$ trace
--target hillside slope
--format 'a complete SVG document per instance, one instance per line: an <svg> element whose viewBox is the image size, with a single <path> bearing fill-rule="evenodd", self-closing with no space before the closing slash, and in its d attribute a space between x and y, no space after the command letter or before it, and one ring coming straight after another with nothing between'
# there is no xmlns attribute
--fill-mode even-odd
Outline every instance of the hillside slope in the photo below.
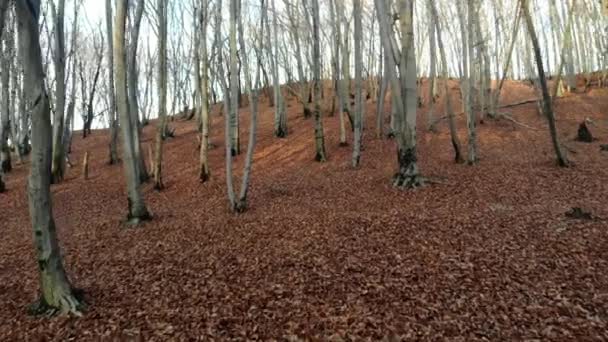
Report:
<svg viewBox="0 0 608 342"><path fill-rule="evenodd" d="M434 134L418 129L420 167L423 174L442 181L417 191L394 190L389 182L396 166L394 141L374 138L374 103L369 103L360 170L350 168L351 148L338 147L339 117L324 117L329 163L314 163L313 119L304 120L299 106L293 100L288 104L290 136L285 140L272 137L272 109L262 102L248 211L240 216L229 213L226 206L222 117L215 117L212 131L211 182L202 186L197 179L198 150L194 122L172 121L177 137L167 141L164 166L166 191L158 193L146 184L144 194L155 220L132 230L121 225L127 206L122 166L106 164L108 132L96 131L84 141L76 134L71 161L79 165L85 151L90 152L90 180L82 180L80 166L69 169L65 182L53 187L53 205L66 266L74 284L86 291L90 309L83 318L28 318L24 308L35 299L38 285L25 188L28 165L18 165L7 178L8 193L0 195L0 304L0 340L97 340L101 338L125 340L210 339L264 339L296 336L327 340L331 336L379 339L390 336L412 339L510 340L529 339L585 340L608 339L608 152L600 152L599 145L608 143L608 89L595 89L583 94L575 94L559 100L556 107L560 136L576 166L564 170L556 167L545 120L535 112L534 103L503 110L527 127L503 119L479 125L480 164L472 167L454 164L445 120ZM503 103L512 103L536 97L532 89L523 84L508 82ZM597 143L585 144L573 141L578 124L586 118L594 119ZM596 219L588 221L569 219L564 214L574 206L590 210ZM241 120L243 147L247 144L248 116L245 108ZM144 152L153 141L154 127L147 126L144 135ZM460 136L465 145L464 117L459 117ZM235 173L240 174L244 155L236 158ZM426 106L419 111L419 123L426 123Z"/></svg>

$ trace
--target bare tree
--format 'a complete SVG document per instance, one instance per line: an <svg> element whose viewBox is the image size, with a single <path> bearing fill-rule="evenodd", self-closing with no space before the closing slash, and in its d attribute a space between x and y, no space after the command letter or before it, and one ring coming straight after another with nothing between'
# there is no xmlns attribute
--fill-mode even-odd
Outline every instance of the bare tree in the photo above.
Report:
<svg viewBox="0 0 608 342"><path fill-rule="evenodd" d="M14 38L12 21L12 15L9 14L7 19L6 10L0 20L2 20L5 32L2 36L0 43L0 50L2 53L1 59L2 67L2 73L0 77L0 84L2 88L1 94L0 111L0 182L2 182L2 175L11 171L12 167L10 149L8 142L11 129L11 122L10 117L11 107L10 94L11 72L11 66L14 56ZM8 24L4 24L5 20ZM0 184L3 188L3 184Z"/></svg>
<svg viewBox="0 0 608 342"><path fill-rule="evenodd" d="M149 220L151 217L146 207L140 188L140 183L137 171L137 161L135 158L133 133L137 128L133 126L129 110L128 99L126 62L125 31L127 12L127 0L116 0L116 12L114 29L113 51L114 69L116 85L116 96L120 121L121 132L122 131L124 167L126 176L128 197L128 213L127 217L128 223L134 225L138 224L142 221Z"/></svg>
<svg viewBox="0 0 608 342"><path fill-rule="evenodd" d="M200 58L203 64L200 69L201 73L199 82L200 86L199 92L200 96L199 106L201 125L200 167L199 178L202 184L208 181L211 175L208 158L210 122L209 108L208 89L209 80L208 73L208 58L207 39L209 12L208 8L209 2L205 0L202 3L202 7L199 12L198 32L198 36L197 40L198 44L197 50L200 49ZM197 73L197 78L200 76Z"/></svg>
<svg viewBox="0 0 608 342"><path fill-rule="evenodd" d="M108 39L107 61L108 65L108 95L109 99L108 118L110 133L109 156L109 164L114 164L118 163L118 154L117 150L118 132L116 113L116 98L114 76L114 48L113 43L112 4L111 0L106 0L106 32Z"/></svg>
<svg viewBox="0 0 608 342"><path fill-rule="evenodd" d="M159 52L158 75L159 111L155 144L154 171L154 188L159 191L163 189L164 185L162 179L162 158L163 142L165 135L167 96L167 0L158 0L157 5L157 12L159 20L158 35L158 46Z"/></svg>
<svg viewBox="0 0 608 342"><path fill-rule="evenodd" d="M40 288L41 296L38 302L31 307L31 311L38 314L59 312L80 315L84 307L72 286L64 268L61 253L56 234L56 229L53 214L50 188L51 178L51 163L52 133L50 119L50 107L45 85L41 51L39 42L38 19L40 12L40 0L24 0L16 2L16 10L19 22L20 47L23 51L23 60L25 72L24 82L27 86L28 103L32 105L32 159L28 187L30 214L40 276Z"/></svg>
<svg viewBox="0 0 608 342"><path fill-rule="evenodd" d="M58 0L57 7L54 1L50 2L53 15L54 29L54 53L53 55L55 71L55 111L53 119L53 147L52 170L52 179L53 183L58 183L63 180L65 169L65 158L63 146L63 140L65 113L66 89L65 56L65 43L64 22L65 0Z"/></svg>
<svg viewBox="0 0 608 342"><path fill-rule="evenodd" d="M325 141L322 118L321 107L321 93L322 89L321 80L321 72L320 33L320 25L319 4L318 0L312 0L312 18L313 22L312 26L313 30L313 69L314 85L313 90L315 126L315 141L316 151L315 160L321 162L327 162L327 157L325 147Z"/></svg>
<svg viewBox="0 0 608 342"><path fill-rule="evenodd" d="M557 133L557 129L555 123L555 118L552 99L549 92L545 76L543 62L538 40L532 19L529 12L528 0L520 0L522 5L522 12L524 16L533 47L538 71L539 80L543 98L543 112L548 121L552 143L554 148L557 160L559 166L564 167L570 166L566 155L563 151L560 144Z"/></svg>
<svg viewBox="0 0 608 342"><path fill-rule="evenodd" d="M142 151L140 137L141 128L139 123L138 74L137 53L138 49L140 30L142 20L145 6L145 0L138 0L137 2L133 24L131 28L130 41L128 52L128 79L129 99L130 113L132 124L136 129L133 133L134 140L133 145L135 149L135 157L137 160L137 167L138 177L141 183L146 182L149 178L146 165Z"/></svg>
<svg viewBox="0 0 608 342"><path fill-rule="evenodd" d="M354 33L355 67L355 104L354 127L354 144L352 160L353 167L358 167L360 162L362 133L363 110L363 103L362 94L363 90L362 67L362 49L361 45L362 37L362 15L361 0L353 0L354 26Z"/></svg>
<svg viewBox="0 0 608 342"><path fill-rule="evenodd" d="M261 63L257 63L257 69L255 78L256 86L254 91L251 76L247 53L242 54L242 62L245 74L245 83L246 91L250 99L249 103L251 112L249 138L248 146L239 195L237 200L234 192L230 193L230 191L234 191L232 187L232 175L231 170L227 170L227 181L229 194L230 206L231 210L235 212L244 212L247 208L247 197L253 161L253 156L256 142L258 106L258 90L260 83L260 67ZM230 23L231 27L231 57L236 50L236 44L233 44L233 38L236 39L233 34L233 25L238 21L238 34L241 51L245 51L245 46L243 24L240 0L231 0L234 4L236 8L233 14L231 5L231 19ZM258 52L258 56L262 55L263 30L264 24L260 25L260 32ZM231 159L227 152L227 166L233 167L229 161ZM261 0L261 7L265 10L264 0ZM235 108L237 103L231 102ZM231 63L231 68L235 67L232 62ZM231 83L236 80L231 79Z"/></svg>
<svg viewBox="0 0 608 342"><path fill-rule="evenodd" d="M398 170L393 179L393 186L401 188L415 188L425 185L425 180L420 175L417 163L416 124L417 96L416 61L414 46L413 12L414 0L399 0L399 20L401 32L401 52L391 35L392 30L387 15L386 3L382 0L375 0L376 8L378 15L380 32L385 53L399 61L399 79L395 69L390 73L393 96L393 102L396 106L395 110L396 120L398 148L397 152Z"/></svg>

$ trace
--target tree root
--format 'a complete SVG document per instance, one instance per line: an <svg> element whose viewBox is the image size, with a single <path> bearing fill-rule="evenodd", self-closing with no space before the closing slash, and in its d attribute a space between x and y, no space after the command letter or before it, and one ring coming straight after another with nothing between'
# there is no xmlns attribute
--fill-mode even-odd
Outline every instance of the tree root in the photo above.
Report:
<svg viewBox="0 0 608 342"><path fill-rule="evenodd" d="M125 223L127 226L134 227L139 225L144 222L152 220L152 216L149 214L144 215L146 216L140 217L128 217Z"/></svg>
<svg viewBox="0 0 608 342"><path fill-rule="evenodd" d="M420 188L425 186L429 183L427 179L417 174L408 174L396 173L393 178L393 186L400 189L415 189Z"/></svg>
<svg viewBox="0 0 608 342"><path fill-rule="evenodd" d="M247 209L248 207L246 199L242 200L239 200L235 203L233 208L233 212L238 213L244 213Z"/></svg>
<svg viewBox="0 0 608 342"><path fill-rule="evenodd" d="M66 293L61 294L58 299L58 307L50 305L42 298L39 299L28 307L27 314L33 316L37 316L52 317L58 315L73 315L81 318L87 306L84 300L84 291L77 289L72 289Z"/></svg>

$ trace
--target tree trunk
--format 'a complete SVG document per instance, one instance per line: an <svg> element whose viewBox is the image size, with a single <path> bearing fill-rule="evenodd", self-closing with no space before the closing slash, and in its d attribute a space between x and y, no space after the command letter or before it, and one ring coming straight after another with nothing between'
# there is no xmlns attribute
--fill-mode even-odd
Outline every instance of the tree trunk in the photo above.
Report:
<svg viewBox="0 0 608 342"><path fill-rule="evenodd" d="M273 19L272 32L269 29L268 38L272 34L273 39L273 43L268 46L270 53L272 72L274 91L274 106L275 110L274 117L274 136L280 138L284 138L288 136L287 119L284 104L283 105L284 100L281 92L279 74L278 56L279 54L278 27L277 20L278 14L275 5L275 0L271 0L271 3ZM301 60L297 60L300 57L296 58L298 65L298 70L302 83L303 72L301 72ZM268 15L265 11L266 18L268 21ZM295 36L297 40L297 31ZM298 45L295 49L299 49ZM297 45L300 42L296 42Z"/></svg>
<svg viewBox="0 0 608 342"><path fill-rule="evenodd" d="M247 207L247 196L249 187L249 183L253 162L253 156L255 148L257 131L258 102L259 96L258 91L260 83L260 63L256 63L257 66L255 80L255 91L251 79L249 65L247 54L243 54L243 63L245 74L245 82L246 90L248 95L251 113L250 122L249 140L248 145L241 186L239 196L235 209L238 213L245 211ZM245 44L243 30L241 7L239 5L238 19L239 17L239 38L241 51L245 51ZM263 44L263 39L260 39L258 49L261 55ZM263 37L263 25L260 25L260 37ZM261 6L264 7L264 0L261 0Z"/></svg>
<svg viewBox="0 0 608 342"><path fill-rule="evenodd" d="M134 142L133 142L135 157L137 161L137 167L138 177L141 183L148 181L149 177L145 161L144 155L142 151L140 136L141 132L141 127L139 123L138 77L137 53L141 23L144 11L145 4L145 0L138 0L136 9L134 22L131 29L130 42L128 53L128 80L129 100L131 121L132 125L135 129L133 133Z"/></svg>
<svg viewBox="0 0 608 342"><path fill-rule="evenodd" d="M208 11L208 2L205 0L200 12L199 28L200 32L199 42L201 51L200 53L203 64L201 69L200 90L200 107L201 127L200 166L199 178L202 184L209 180L211 175L210 171L208 158L209 142L209 131L210 119L209 115L208 82L209 84L208 69L207 32L207 24L209 16Z"/></svg>
<svg viewBox="0 0 608 342"><path fill-rule="evenodd" d="M128 214L127 219L129 224L135 225L151 218L144 201L140 188L140 184L137 172L137 161L135 157L133 142L133 133L136 128L132 126L131 116L129 112L127 82L125 37L125 28L127 12L127 0L117 0L116 5L117 11L115 19L114 42L114 60L115 64L114 69L116 83L118 111L123 140L123 149L124 167L126 176L128 195Z"/></svg>
<svg viewBox="0 0 608 342"><path fill-rule="evenodd" d="M467 160L470 165L477 163L477 144L476 121L476 117L473 104L474 78L474 70L473 63L474 59L475 29L474 31L476 14L475 0L467 0L468 36L467 43L466 43L469 61L468 70L468 76L465 75L467 89L466 93L465 108L467 120L468 138L468 156Z"/></svg>
<svg viewBox="0 0 608 342"><path fill-rule="evenodd" d="M430 132L435 131L434 106L435 102L436 74L437 76L436 65L437 56L436 49L436 30L435 17L431 15L429 23L429 41L430 47L429 51L430 55L430 69L429 80L430 82L428 98L429 98L429 108L427 116L427 127ZM427 1L427 5L430 6L433 4Z"/></svg>
<svg viewBox="0 0 608 342"><path fill-rule="evenodd" d="M116 106L116 97L114 77L114 58L112 12L112 4L111 0L106 0L106 29L108 44L107 56L108 60L108 93L109 99L108 118L110 134L109 155L109 164L112 165L119 162L117 147L118 139L118 134Z"/></svg>
<svg viewBox="0 0 608 342"><path fill-rule="evenodd" d="M327 161L321 109L321 77L320 66L321 62L320 43L320 25L319 5L318 0L312 0L313 24L313 58L314 92L315 118L315 141L316 151L315 160L321 162L325 162Z"/></svg>
<svg viewBox="0 0 608 342"><path fill-rule="evenodd" d="M544 69L541 52L532 19L530 15L527 0L520 0L522 5L522 10L528 29L528 30L532 43L537 66L539 79L543 98L543 111L548 121L552 143L554 148L557 160L559 166L564 167L569 166L569 162L561 147L558 137L553 108L552 100L548 90L547 83L545 78Z"/></svg>
<svg viewBox="0 0 608 342"><path fill-rule="evenodd" d="M361 45L362 37L362 17L361 0L353 0L354 24L354 35L355 69L355 116L354 120L355 124L354 131L354 144L352 159L352 166L356 168L360 163L362 132L363 110L363 103L362 94L363 90L362 69L362 49Z"/></svg>
<svg viewBox="0 0 608 342"><path fill-rule="evenodd" d="M8 22L4 28L7 32L3 36L2 41L0 41L0 51L2 51L2 62L1 84L2 90L1 94L0 111L0 173L9 173L12 169L12 165L9 145L8 141L11 129L10 113L11 109L10 96L11 66L13 58L14 44L14 36L12 31L11 18L5 16L5 18L0 18L0 20Z"/></svg>
<svg viewBox="0 0 608 342"><path fill-rule="evenodd" d="M65 113L66 89L65 54L64 14L65 6L65 0L58 0L58 5L56 9L53 1L51 1L51 8L53 13L54 27L54 51L55 81L55 110L53 122L53 146L52 169L52 183L59 183L63 181L64 174L65 160L63 145L63 140Z"/></svg>
<svg viewBox="0 0 608 342"><path fill-rule="evenodd" d="M20 45L23 52L23 61L25 68L24 82L27 86L28 103L32 105L32 155L28 188L30 214L40 276L41 296L39 300L31 309L31 313L71 313L80 316L83 305L76 296L64 268L56 233L55 223L53 217L50 187L51 179L51 157L52 132L50 120L50 106L45 86L41 52L39 41L38 20L40 9L40 1L36 0L16 1L16 11L19 22Z"/></svg>
<svg viewBox="0 0 608 342"><path fill-rule="evenodd" d="M452 145L455 154L454 159L456 163L460 163L464 162L461 151L461 144L459 139L455 121L450 92L449 89L448 65L442 37L442 33L436 8L433 0L428 0L428 3L432 18L432 20L436 26L437 43L439 50L441 60L442 76L444 80L444 85L446 101L446 109Z"/></svg>
<svg viewBox="0 0 608 342"><path fill-rule="evenodd" d="M158 31L159 41L158 81L159 111L155 144L154 173L154 188L158 191L162 190L164 186L162 178L162 161L163 143L165 130L166 120L167 94L167 8L167 0L158 0L157 5L157 9L159 16L159 27Z"/></svg>

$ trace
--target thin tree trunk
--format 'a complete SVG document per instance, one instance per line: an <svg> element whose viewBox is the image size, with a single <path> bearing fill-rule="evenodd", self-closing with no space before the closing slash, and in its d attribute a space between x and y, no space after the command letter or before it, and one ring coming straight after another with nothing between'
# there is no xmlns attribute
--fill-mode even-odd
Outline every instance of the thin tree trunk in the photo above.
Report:
<svg viewBox="0 0 608 342"><path fill-rule="evenodd" d="M355 61L355 116L354 139L354 144L352 159L352 166L356 168L360 164L362 132L363 110L363 103L362 94L363 90L362 69L362 17L361 0L353 0L354 24L354 39Z"/></svg>
<svg viewBox="0 0 608 342"><path fill-rule="evenodd" d="M275 109L274 118L274 133L275 137L284 138L288 135L287 121L283 97L281 93L279 74L278 56L279 52L278 29L277 19L278 15L275 5L275 0L271 0L271 4L273 19L272 32L268 33L269 38L272 33L273 41L272 45L269 44L272 72L273 76L274 94L274 105ZM301 74L301 58L298 62L298 70L300 74L300 81L303 82L303 71ZM268 22L268 14L265 12L266 17ZM306 105L304 111L306 117ZM295 49L299 49L298 45ZM297 39L297 32L295 32L296 36ZM300 43L297 41L296 45Z"/></svg>
<svg viewBox="0 0 608 342"><path fill-rule="evenodd" d="M561 147L558 137L553 108L552 100L550 95L545 77L541 52L532 19L530 15L527 0L521 0L522 10L528 29L528 30L532 43L537 66L539 79L543 98L543 111L548 121L552 143L556 154L557 161L559 166L564 167L569 166L569 162Z"/></svg>
<svg viewBox="0 0 608 342"><path fill-rule="evenodd" d="M52 170L52 183L59 183L63 181L65 164L64 161L63 138L65 114L66 88L65 55L65 47L64 20L65 0L58 0L58 5L56 9L53 1L51 1L51 8L53 13L54 29L54 55L55 77L55 110L53 124L53 147Z"/></svg>
<svg viewBox="0 0 608 342"><path fill-rule="evenodd" d="M154 188L158 191L162 190L164 186L162 178L162 174L163 142L165 133L167 98L167 7L167 0L158 0L157 5L157 9L159 16L159 28L158 32L159 40L158 84L159 100L159 111L155 144L154 171Z"/></svg>
<svg viewBox="0 0 608 342"><path fill-rule="evenodd" d="M108 92L109 100L108 117L110 134L109 155L109 164L112 165L118 163L119 159L117 150L118 134L116 104L116 97L114 77L114 57L112 11L112 4L111 0L106 0L106 32L108 39L108 48L107 52L108 64Z"/></svg>
<svg viewBox="0 0 608 342"><path fill-rule="evenodd" d="M315 141L316 151L315 160L321 162L327 162L327 157L325 147L325 141L323 127L321 108L321 80L320 65L321 61L320 44L320 24L319 5L318 0L312 0L313 24L313 56L314 92L315 118Z"/></svg>
<svg viewBox="0 0 608 342"><path fill-rule="evenodd" d="M454 111L452 106L451 95L449 89L448 65L442 37L442 33L436 8L433 0L428 0L428 3L432 18L432 20L436 26L437 43L439 50L441 60L442 76L444 80L444 84L446 103L445 105L448 118L451 140L454 151L454 159L456 163L461 163L465 161L462 156L460 139L459 139L454 116Z"/></svg>
<svg viewBox="0 0 608 342"><path fill-rule="evenodd" d="M476 121L476 117L473 104L474 78L474 70L473 66L474 56L475 32L474 27L475 27L476 11L475 0L467 0L468 36L467 45L469 61L469 74L467 78L466 106L468 135L468 156L467 160L470 165L477 163L477 144Z"/></svg>
<svg viewBox="0 0 608 342"><path fill-rule="evenodd" d="M200 160L200 167L199 178L202 184L209 180L211 175L208 158L209 142L209 130L210 126L208 90L209 79L208 74L208 69L207 34L208 20L209 16L208 9L208 1L204 0L200 13L200 18L199 22L200 28L200 35L199 39L201 52L201 58L204 64L201 69L200 110L201 124L202 128L201 133Z"/></svg>
<svg viewBox="0 0 608 342"><path fill-rule="evenodd" d="M428 98L429 96L429 108L427 116L427 127L430 132L435 131L434 106L435 102L436 86L436 74L437 76L436 65L437 56L436 49L436 29L435 20L434 16L431 16L429 24L429 41L430 47L429 51L430 55L430 69L429 80L430 82ZM431 5L428 2L427 0L427 5Z"/></svg>
<svg viewBox="0 0 608 342"><path fill-rule="evenodd" d="M245 81L246 89L250 102L251 120L250 124L249 139L241 186L239 196L236 205L236 211L241 212L245 211L247 207L247 197L253 161L253 157L255 148L257 131L258 102L259 96L258 92L260 81L260 63L255 63L257 64L255 79L256 84L254 89L251 79L247 54L243 54L243 63L245 74ZM241 51L245 51L245 46L241 10L239 5L239 11L238 15L239 21L239 38ZM260 39L258 48L260 56L263 48L263 39ZM263 25L260 25L260 37L263 37ZM261 0L261 6L264 7L264 0Z"/></svg>

